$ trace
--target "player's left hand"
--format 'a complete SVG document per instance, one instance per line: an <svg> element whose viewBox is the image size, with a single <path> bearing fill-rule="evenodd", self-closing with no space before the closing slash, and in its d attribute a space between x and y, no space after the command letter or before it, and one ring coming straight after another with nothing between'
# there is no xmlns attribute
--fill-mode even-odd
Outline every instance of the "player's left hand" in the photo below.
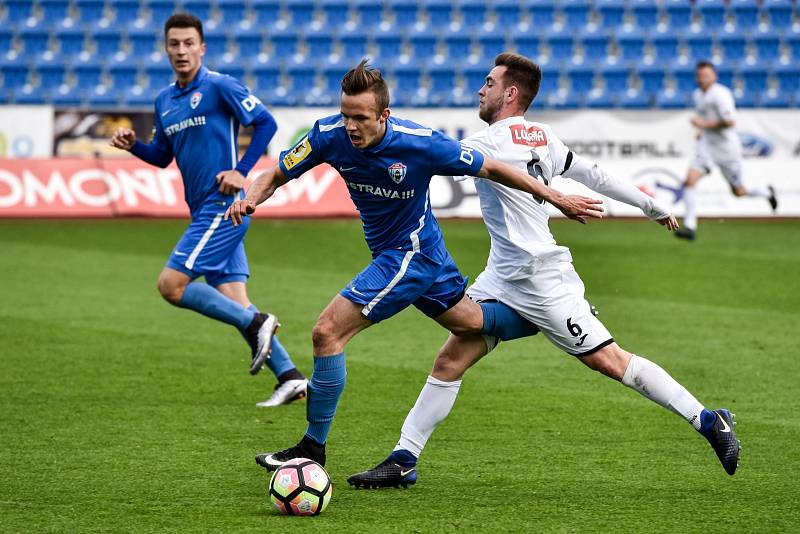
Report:
<svg viewBox="0 0 800 534"><path fill-rule="evenodd" d="M594 218L602 218L604 211L602 205L603 201L601 200L579 195L566 195L561 198L556 206L561 212L569 218L585 225L587 217Z"/></svg>
<svg viewBox="0 0 800 534"><path fill-rule="evenodd" d="M234 202L226 211L224 215L224 220L230 219L235 227L243 223L245 216L254 214L256 207L255 203L247 199L243 199Z"/></svg>
<svg viewBox="0 0 800 534"><path fill-rule="evenodd" d="M229 195L233 195L239 192L244 187L245 177L236 170L230 170L221 172L216 175L216 180L219 185L219 191L224 194Z"/></svg>
<svg viewBox="0 0 800 534"><path fill-rule="evenodd" d="M678 229L679 225L674 215L670 214L668 216L655 220L659 224L666 227L670 231L674 231Z"/></svg>

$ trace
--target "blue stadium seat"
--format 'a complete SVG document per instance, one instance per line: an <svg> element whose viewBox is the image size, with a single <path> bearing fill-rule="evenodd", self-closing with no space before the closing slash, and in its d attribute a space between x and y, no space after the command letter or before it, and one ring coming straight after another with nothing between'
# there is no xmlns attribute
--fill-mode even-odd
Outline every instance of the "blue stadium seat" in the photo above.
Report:
<svg viewBox="0 0 800 534"><path fill-rule="evenodd" d="M329 27L336 28L344 25L349 20L349 5L347 0L321 0L320 3L325 19L325 24Z"/></svg>
<svg viewBox="0 0 800 534"><path fill-rule="evenodd" d="M128 30L127 34L130 45L130 50L133 56L138 57L142 57L156 51L156 35L151 27L142 27L130 26Z"/></svg>
<svg viewBox="0 0 800 534"><path fill-rule="evenodd" d="M428 67L427 72L431 82L431 90L438 92L450 92L457 86L457 71L452 61L441 64L432 64Z"/></svg>
<svg viewBox="0 0 800 534"><path fill-rule="evenodd" d="M622 59L628 61L641 59L644 54L645 38L645 34L641 31L637 29L632 29L628 31L623 31L616 34L616 39Z"/></svg>
<svg viewBox="0 0 800 534"><path fill-rule="evenodd" d="M58 89L53 91L50 95L50 100L53 105L59 107L77 107L83 105L83 100L82 92L77 88L70 88L66 86L63 86Z"/></svg>
<svg viewBox="0 0 800 534"><path fill-rule="evenodd" d="M609 40L609 31L604 29L596 28L583 30L579 35L578 40L583 50L584 56L587 61L599 61L605 59L608 52Z"/></svg>
<svg viewBox="0 0 800 534"><path fill-rule="evenodd" d="M665 87L665 74L663 66L659 63L645 64L641 63L636 67L636 72L641 82L641 87L643 91L651 95L661 92Z"/></svg>
<svg viewBox="0 0 800 534"><path fill-rule="evenodd" d="M148 80L147 87L159 90L163 89L175 80L175 76L167 58L162 56L157 59L153 59L148 56L144 61L143 70ZM212 67L211 62L207 60L207 66ZM216 68L211 69L216 71Z"/></svg>
<svg viewBox="0 0 800 534"><path fill-rule="evenodd" d="M658 93L655 98L655 103L657 108L666 109L683 109L692 107L691 97L688 93L672 90L665 90Z"/></svg>
<svg viewBox="0 0 800 534"><path fill-rule="evenodd" d="M782 30L790 28L792 24L792 15L793 7L792 0L763 0L763 4L762 9L766 11L769 16L770 25L773 30L778 29Z"/></svg>
<svg viewBox="0 0 800 534"><path fill-rule="evenodd" d="M589 66L585 64L570 64L564 69L563 73L566 77L569 83L569 89L574 92L583 93L587 92L592 89L593 85L594 73L593 69Z"/></svg>
<svg viewBox="0 0 800 534"><path fill-rule="evenodd" d="M418 18L419 11L419 7L416 0L395 0L390 3L392 13L394 14L394 26L405 29L409 28L414 25Z"/></svg>
<svg viewBox="0 0 800 534"><path fill-rule="evenodd" d="M658 22L658 8L656 3L651 0L630 0L630 9L632 13L635 24L635 26L643 30L648 30L654 28Z"/></svg>
<svg viewBox="0 0 800 534"><path fill-rule="evenodd" d="M23 47L24 52L29 55L40 53L48 48L49 32L42 22L33 26L25 26L19 30L18 35Z"/></svg>
<svg viewBox="0 0 800 534"><path fill-rule="evenodd" d="M459 2L462 21L462 27L469 31L479 28L487 21L487 2L480 0L463 0Z"/></svg>
<svg viewBox="0 0 800 534"><path fill-rule="evenodd" d="M722 28L725 23L726 14L725 3L721 0L696 0L696 7L700 14L702 20L703 26L705 30L716 30Z"/></svg>
<svg viewBox="0 0 800 534"><path fill-rule="evenodd" d="M413 92L420 88L421 82L421 70L414 64L405 64L401 65L397 65L392 69L391 73L396 82L396 90L402 92Z"/></svg>
<svg viewBox="0 0 800 534"><path fill-rule="evenodd" d="M217 6L219 10L222 24L229 25L235 25L246 19L246 11L247 3L240 0L217 0Z"/></svg>
<svg viewBox="0 0 800 534"><path fill-rule="evenodd" d="M790 57L796 61L800 60L800 31L794 31L792 32L787 32L784 36L784 42L789 49Z"/></svg>
<svg viewBox="0 0 800 534"><path fill-rule="evenodd" d="M251 70L256 86L261 93L266 94L273 92L280 84L281 80L281 70L279 64L275 60L262 63L260 62L253 63Z"/></svg>
<svg viewBox="0 0 800 534"><path fill-rule="evenodd" d="M16 24L22 23L33 15L33 0L8 0L5 2L7 10L7 20Z"/></svg>
<svg viewBox="0 0 800 534"><path fill-rule="evenodd" d="M396 30L386 30L384 31L377 31L373 36L374 41L377 49L377 56L382 59L393 59L397 57L401 54L403 45L402 36Z"/></svg>
<svg viewBox="0 0 800 534"><path fill-rule="evenodd" d="M34 63L34 68L40 79L40 86L44 89L49 91L58 87L65 82L66 66L64 59L65 58L49 53L37 58Z"/></svg>
<svg viewBox="0 0 800 534"><path fill-rule="evenodd" d="M75 3L78 9L78 20L83 24L93 24L100 20L104 17L105 1L103 0L76 0Z"/></svg>
<svg viewBox="0 0 800 534"><path fill-rule="evenodd" d="M523 9L528 11L530 15L532 27L539 29L546 29L551 27L555 20L555 2L552 0L542 0L534 3L527 3L523 5Z"/></svg>
<svg viewBox="0 0 800 534"><path fill-rule="evenodd" d="M556 58L572 58L574 51L574 40L572 32L562 29L560 30L551 30L545 33L547 43L550 49L550 56Z"/></svg>
<svg viewBox="0 0 800 534"><path fill-rule="evenodd" d="M181 10L192 14L197 17L202 21L207 21L210 19L211 11L211 4L210 0L184 0L180 9Z"/></svg>
<svg viewBox="0 0 800 534"><path fill-rule="evenodd" d="M671 64L670 71L675 81L675 90L680 93L685 94L691 93L696 88L695 77L695 63L681 63L676 61Z"/></svg>
<svg viewBox="0 0 800 534"><path fill-rule="evenodd" d="M90 31L96 46L96 53L103 56L108 56L112 55L121 49L122 39L122 35L120 31L117 27L100 27L96 26Z"/></svg>
<svg viewBox="0 0 800 534"><path fill-rule="evenodd" d="M561 9L564 16L564 23L565 27L573 31L584 27L588 22L591 6L589 0L561 0Z"/></svg>
<svg viewBox="0 0 800 534"><path fill-rule="evenodd" d="M142 0L147 7L150 13L150 19L155 26L163 27L163 25L172 14L177 11L176 3L172 0Z"/></svg>
<svg viewBox="0 0 800 534"><path fill-rule="evenodd" d="M408 36L409 44L410 42L413 57L422 60L432 57L436 53L437 40L435 34L427 29L411 32Z"/></svg>
<svg viewBox="0 0 800 534"><path fill-rule="evenodd" d="M614 93L620 93L626 91L628 87L629 72L627 68L619 63L613 64L605 63L600 66L599 73L601 79L603 80L606 91Z"/></svg>
<svg viewBox="0 0 800 534"><path fill-rule="evenodd" d="M315 5L314 0L285 0L286 7L292 25L299 29L310 23L314 19Z"/></svg>
<svg viewBox="0 0 800 534"><path fill-rule="evenodd" d="M365 28L371 28L378 25L384 19L382 2L377 2L374 0L355 0L354 5L355 10L358 15L360 25Z"/></svg>
<svg viewBox="0 0 800 534"><path fill-rule="evenodd" d="M56 23L68 17L69 11L69 0L40 0L39 5L42 11L42 20L50 24Z"/></svg>
<svg viewBox="0 0 800 534"><path fill-rule="evenodd" d="M206 45L207 53L214 54L221 54L225 52L227 48L228 37L223 26L217 26L212 28L204 28L204 38Z"/></svg>
<svg viewBox="0 0 800 534"><path fill-rule="evenodd" d="M761 93L765 92L767 88L768 74L767 68L766 68L761 65L745 65L739 71L739 75L741 78L745 92L750 93Z"/></svg>
<svg viewBox="0 0 800 534"><path fill-rule="evenodd" d="M735 70L738 62L731 61L733 62L727 62L715 65L715 70L716 68L719 83L729 88L733 88L735 83L734 76Z"/></svg>
<svg viewBox="0 0 800 534"><path fill-rule="evenodd" d="M773 60L779 58L780 46L780 41L778 36L771 28L764 32L758 32L751 35L751 38L754 45L759 59L766 60Z"/></svg>
<svg viewBox="0 0 800 534"><path fill-rule="evenodd" d="M339 34L343 59L355 64L365 57L367 53L368 37L367 33L358 26L354 29L349 31L344 31Z"/></svg>
<svg viewBox="0 0 800 534"><path fill-rule="evenodd" d="M11 59L5 56L0 56L0 71L3 77L3 87L12 89L24 86L27 82L29 71L29 65L27 59L22 56L17 56Z"/></svg>
<svg viewBox="0 0 800 534"><path fill-rule="evenodd" d="M542 94L535 99L534 104L541 103L543 107L564 110L578 109L584 106L584 93L567 90L546 94Z"/></svg>
<svg viewBox="0 0 800 534"><path fill-rule="evenodd" d="M428 18L428 25L429 25L435 28L443 28L448 26L451 22L453 18L453 6L450 0L428 0L424 3Z"/></svg>
<svg viewBox="0 0 800 534"><path fill-rule="evenodd" d="M746 30L755 28L759 22L759 7L758 0L730 0L730 8L734 15L736 22L736 27L741 30Z"/></svg>
<svg viewBox="0 0 800 534"><path fill-rule="evenodd" d="M113 88L102 86L97 86L88 93L88 102L91 107L95 108L108 109L115 108L119 105L120 99L118 93Z"/></svg>
<svg viewBox="0 0 800 534"><path fill-rule="evenodd" d="M248 58L237 57L235 54L226 53L213 58L213 70L233 77L244 83L248 71L251 63ZM310 68L307 64L305 68Z"/></svg>
<svg viewBox="0 0 800 534"><path fill-rule="evenodd" d="M665 0L664 5L664 9L670 27L674 29L680 29L688 27L691 24L692 14L691 4L686 0Z"/></svg>
<svg viewBox="0 0 800 534"><path fill-rule="evenodd" d="M289 81L289 90L299 92L301 93L310 91L315 85L316 70L303 63L293 63L288 65L286 70Z"/></svg>
<svg viewBox="0 0 800 534"><path fill-rule="evenodd" d="M111 78L113 87L121 88L136 84L137 72L137 67L132 64L132 59L130 56L124 57L116 56L110 63L107 68L108 73Z"/></svg>
<svg viewBox="0 0 800 534"><path fill-rule="evenodd" d="M600 25L607 29L616 29L622 26L624 19L626 4L625 0L597 0L595 7L600 17Z"/></svg>
<svg viewBox="0 0 800 534"><path fill-rule="evenodd" d="M263 26L272 26L279 20L281 11L279 0L251 0L252 8L256 16L256 24Z"/></svg>
<svg viewBox="0 0 800 534"><path fill-rule="evenodd" d="M672 61L678 54L678 47L679 41L677 35L673 32L669 30L665 32L656 32L651 35L651 42L654 52L655 58L659 61Z"/></svg>
<svg viewBox="0 0 800 534"><path fill-rule="evenodd" d="M758 106L759 101L761 97L761 93L756 93L747 91L739 92L738 91L734 93L735 95L735 99L737 108L753 108Z"/></svg>
<svg viewBox="0 0 800 534"><path fill-rule="evenodd" d="M747 43L743 32L739 31L732 31L718 34L717 41L722 51L723 57L727 60L740 60L744 58L746 54L746 49Z"/></svg>
<svg viewBox="0 0 800 534"><path fill-rule="evenodd" d="M477 41L480 52L480 56L488 63L492 64L495 57L508 49L505 43L505 32L495 31L497 30L485 31L478 32Z"/></svg>
<svg viewBox="0 0 800 534"><path fill-rule="evenodd" d="M792 106L792 97L791 93L776 91L775 92L769 91L760 97L759 102L759 107L768 108L788 108Z"/></svg>
<svg viewBox="0 0 800 534"><path fill-rule="evenodd" d="M624 109L647 109L651 107L653 98L650 94L643 91L624 91L619 97L617 101L618 106Z"/></svg>
<svg viewBox="0 0 800 534"><path fill-rule="evenodd" d="M82 29L75 27L68 28L60 27L55 29L55 36L58 46L60 54L65 57L71 57L76 55L84 50L85 33Z"/></svg>
<svg viewBox="0 0 800 534"><path fill-rule="evenodd" d="M122 93L122 101L123 105L135 108L153 108L158 92L150 88L137 86L133 86L125 89Z"/></svg>
<svg viewBox="0 0 800 534"><path fill-rule="evenodd" d="M550 67L546 66L541 66L542 70L542 76L540 88L540 93L544 95L558 90L560 86L560 74L556 68L557 67Z"/></svg>
<svg viewBox="0 0 800 534"><path fill-rule="evenodd" d="M277 57L285 60L291 57L297 52L298 44L298 35L291 27L286 29L280 29L274 28L266 33L268 39L271 43L273 48L273 54Z"/></svg>
<svg viewBox="0 0 800 534"><path fill-rule="evenodd" d="M32 87L28 85L15 89L13 92L13 97L14 103L22 105L28 105L43 104L47 102L49 98L49 95L47 91L40 87Z"/></svg>
<svg viewBox="0 0 800 534"><path fill-rule="evenodd" d="M341 61L322 64L321 72L323 77L323 87L326 92L333 94L337 96L341 93L341 82L344 75L353 66L343 61Z"/></svg>
<svg viewBox="0 0 800 534"><path fill-rule="evenodd" d="M526 28L522 30L515 28L511 34L510 39L517 52L535 60L540 53L541 49L541 41L537 32L533 32Z"/></svg>
<svg viewBox="0 0 800 534"><path fill-rule="evenodd" d="M8 25L2 25L0 28L0 51L6 52L12 49L12 44L14 37L14 30Z"/></svg>
<svg viewBox="0 0 800 534"><path fill-rule="evenodd" d="M448 30L442 38L447 57L453 61L463 62L470 54L472 45L471 36L471 32L465 32L460 29L456 30Z"/></svg>
<svg viewBox="0 0 800 534"><path fill-rule="evenodd" d="M334 33L329 29L325 27L317 29L313 29L306 32L304 38L307 48L307 56L310 58L323 59L330 55L333 51Z"/></svg>
<svg viewBox="0 0 800 534"><path fill-rule="evenodd" d="M485 79L489 71L489 65L475 64L470 64L462 67L462 74L464 81L464 91L471 94L475 94L485 83Z"/></svg>
<svg viewBox="0 0 800 534"><path fill-rule="evenodd" d="M520 3L516 0L496 0L494 3L494 10L497 18L496 19L497 24L500 28L511 29L519 25L522 19Z"/></svg>
<svg viewBox="0 0 800 534"><path fill-rule="evenodd" d="M683 37L689 53L689 57L695 61L711 58L713 45L711 34L703 31L695 32L685 32Z"/></svg>
<svg viewBox="0 0 800 534"><path fill-rule="evenodd" d="M773 73L776 79L778 90L784 93L794 93L800 90L800 67L796 64L780 64L775 67Z"/></svg>
<svg viewBox="0 0 800 534"><path fill-rule="evenodd" d="M616 104L616 94L610 91L597 89L589 92L585 97L584 104L587 108L598 108L602 109L609 108L613 108Z"/></svg>
<svg viewBox="0 0 800 534"><path fill-rule="evenodd" d="M140 4L138 0L109 0L114 14L114 20L119 24L126 24L137 19L139 16Z"/></svg>
<svg viewBox="0 0 800 534"><path fill-rule="evenodd" d="M78 58L72 62L72 71L75 77L77 88L82 91L87 91L93 88L99 84L101 80L102 69L102 65L96 55Z"/></svg>
<svg viewBox="0 0 800 534"><path fill-rule="evenodd" d="M254 56L259 54L263 48L264 39L262 34L260 25L254 25L253 27L245 29L243 28L238 28L234 33L234 39L240 55Z"/></svg>

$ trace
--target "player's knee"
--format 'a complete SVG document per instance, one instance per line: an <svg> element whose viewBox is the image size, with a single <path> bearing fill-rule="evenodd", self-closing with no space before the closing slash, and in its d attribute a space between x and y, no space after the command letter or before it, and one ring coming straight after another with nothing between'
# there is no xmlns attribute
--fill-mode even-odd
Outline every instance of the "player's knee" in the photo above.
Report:
<svg viewBox="0 0 800 534"><path fill-rule="evenodd" d="M442 348L437 355L433 365L432 376L440 380L449 381L459 380L463 375L466 369L456 354L446 348Z"/></svg>
<svg viewBox="0 0 800 534"><path fill-rule="evenodd" d="M184 285L176 283L168 277L163 275L158 278L157 287L159 292L164 299L174 305L178 305L180 303L185 287Z"/></svg>
<svg viewBox="0 0 800 534"><path fill-rule="evenodd" d="M741 187L737 187L732 189L733 194L738 197L741 197L746 196L746 190Z"/></svg>
<svg viewBox="0 0 800 534"><path fill-rule="evenodd" d="M312 341L315 354L325 354L339 352L336 348L338 338L335 332L333 322L325 317L321 317L312 329Z"/></svg>
<svg viewBox="0 0 800 534"><path fill-rule="evenodd" d="M625 373L631 355L617 346L608 346L588 356L580 358L589 368L615 380L621 380Z"/></svg>

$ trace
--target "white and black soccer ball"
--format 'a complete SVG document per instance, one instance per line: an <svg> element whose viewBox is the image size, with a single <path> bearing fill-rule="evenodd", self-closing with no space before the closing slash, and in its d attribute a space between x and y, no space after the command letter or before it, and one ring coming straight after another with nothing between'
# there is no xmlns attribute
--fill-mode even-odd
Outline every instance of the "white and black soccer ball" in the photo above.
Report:
<svg viewBox="0 0 800 534"><path fill-rule="evenodd" d="M280 513L285 515L308 516L320 514L327 506L332 496L332 485L329 475L321 465L309 459L301 458L296 458L285 463L274 472L269 484L269 494L273 507Z"/></svg>

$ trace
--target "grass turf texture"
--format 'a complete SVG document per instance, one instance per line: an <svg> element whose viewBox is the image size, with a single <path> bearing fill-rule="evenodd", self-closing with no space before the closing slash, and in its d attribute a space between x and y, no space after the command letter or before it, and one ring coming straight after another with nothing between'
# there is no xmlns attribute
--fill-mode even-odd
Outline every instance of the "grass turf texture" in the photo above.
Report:
<svg viewBox="0 0 800 534"><path fill-rule="evenodd" d="M248 376L249 354L237 331L164 303L155 290L156 277L185 224L181 221L0 221L2 292L0 309L0 531L89 531L372 532L523 531L572 532L796 531L800 522L796 474L800 468L797 354L800 221L703 223L697 243L680 242L652 223L609 220L584 227L564 220L552 223L558 240L573 250L574 262L602 319L623 347L657 361L709 407L727 406L736 412L744 452L739 474L728 478L705 441L678 417L561 354L542 337L504 344L467 374L454 412L433 436L419 466L420 483L411 490L356 491L346 486L346 476L378 463L394 445L405 414L413 404L446 332L412 308L358 336L348 347L348 381L329 440L327 465L335 484L332 503L323 515L314 519L277 517L268 507L267 476L253 461L254 453L294 445L305 429L305 401L276 409L255 408L273 389L271 373ZM282 318L281 339L303 371L311 371L310 328L330 297L370 260L357 221L255 222L248 235L252 300ZM463 270L473 278L484 266L489 240L480 221L443 223L449 248Z"/></svg>

